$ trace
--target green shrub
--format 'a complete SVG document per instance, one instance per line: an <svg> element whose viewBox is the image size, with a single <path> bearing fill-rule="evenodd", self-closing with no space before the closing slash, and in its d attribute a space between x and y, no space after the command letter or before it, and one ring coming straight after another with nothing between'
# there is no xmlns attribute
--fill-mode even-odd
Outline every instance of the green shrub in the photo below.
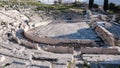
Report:
<svg viewBox="0 0 120 68"><path fill-rule="evenodd" d="M115 11L113 10L115 10L115 6L117 6L113 3L110 3L109 6L109 10Z"/></svg>
<svg viewBox="0 0 120 68"><path fill-rule="evenodd" d="M109 14L113 14L115 12L111 10L108 11Z"/></svg>

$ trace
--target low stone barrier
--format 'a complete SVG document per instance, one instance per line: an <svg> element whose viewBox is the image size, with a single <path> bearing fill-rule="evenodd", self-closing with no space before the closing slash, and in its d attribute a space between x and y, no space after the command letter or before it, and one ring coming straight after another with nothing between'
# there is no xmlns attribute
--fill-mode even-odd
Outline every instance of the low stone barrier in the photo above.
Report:
<svg viewBox="0 0 120 68"><path fill-rule="evenodd" d="M84 47L86 48L81 48L81 53L84 54L120 54L120 53L117 48L94 48L90 47L92 48L88 47Z"/></svg>
<svg viewBox="0 0 120 68"><path fill-rule="evenodd" d="M73 54L74 48L72 47L67 47L59 46L55 47L49 46L44 49L44 50L49 52L60 53L68 53Z"/></svg>
<svg viewBox="0 0 120 68"><path fill-rule="evenodd" d="M72 39L74 40L70 39L60 39L46 38L42 37L34 36L31 34L27 32L24 32L25 37L33 41L40 43L48 44L53 45L57 45L68 46L72 46L76 47L77 45L77 47L84 46L88 46L89 47L94 46L98 46L95 41L96 40L84 39L74 39L76 40Z"/></svg>

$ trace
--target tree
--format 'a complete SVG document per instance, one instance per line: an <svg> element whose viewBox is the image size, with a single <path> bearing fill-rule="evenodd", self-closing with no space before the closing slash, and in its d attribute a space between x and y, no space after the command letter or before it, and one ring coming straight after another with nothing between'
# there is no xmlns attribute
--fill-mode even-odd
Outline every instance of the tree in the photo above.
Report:
<svg viewBox="0 0 120 68"><path fill-rule="evenodd" d="M109 1L108 0L104 0L104 4L103 8L106 12L108 9L108 3Z"/></svg>
<svg viewBox="0 0 120 68"><path fill-rule="evenodd" d="M115 6L117 6L113 3L110 3L109 6L109 10L115 11Z"/></svg>
<svg viewBox="0 0 120 68"><path fill-rule="evenodd" d="M90 10L93 6L94 0L89 0L89 8Z"/></svg>
<svg viewBox="0 0 120 68"><path fill-rule="evenodd" d="M116 5L118 6L115 6L114 11L116 12L120 12L120 5Z"/></svg>

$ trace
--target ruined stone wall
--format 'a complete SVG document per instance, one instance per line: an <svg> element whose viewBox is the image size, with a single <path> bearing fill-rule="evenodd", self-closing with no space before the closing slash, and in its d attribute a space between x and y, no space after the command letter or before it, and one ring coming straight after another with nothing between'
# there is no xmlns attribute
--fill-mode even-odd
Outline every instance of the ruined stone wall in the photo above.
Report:
<svg viewBox="0 0 120 68"><path fill-rule="evenodd" d="M120 54L120 53L117 48L98 48L94 47L96 48L90 47L92 48L88 47L84 47L86 48L81 48L81 53L86 54Z"/></svg>
<svg viewBox="0 0 120 68"><path fill-rule="evenodd" d="M98 23L93 23L92 26L95 30L96 32L102 39L106 44L111 46L115 46L115 39L113 34L108 31L108 30L103 27L99 25L96 24Z"/></svg>
<svg viewBox="0 0 120 68"><path fill-rule="evenodd" d="M94 40L85 39L81 39L77 40L76 38L76 40L66 39L59 39L47 38L34 36L27 32L24 32L24 34L27 38L36 42L48 44L54 45L58 45L69 46L75 46L75 47L79 45L81 46L81 45L90 47L91 46L98 46Z"/></svg>
<svg viewBox="0 0 120 68"><path fill-rule="evenodd" d="M55 47L49 46L44 49L44 50L49 52L60 53L68 53L73 54L74 48L73 47L69 47L57 46Z"/></svg>

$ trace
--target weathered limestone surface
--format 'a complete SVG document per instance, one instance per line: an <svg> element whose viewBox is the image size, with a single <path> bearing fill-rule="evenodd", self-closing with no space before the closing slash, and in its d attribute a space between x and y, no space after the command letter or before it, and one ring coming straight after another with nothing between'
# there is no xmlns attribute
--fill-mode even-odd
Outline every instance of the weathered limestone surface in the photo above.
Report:
<svg viewBox="0 0 120 68"><path fill-rule="evenodd" d="M0 55L0 62L3 62L5 60L5 56L4 55Z"/></svg>
<svg viewBox="0 0 120 68"><path fill-rule="evenodd" d="M60 53L69 53L73 54L74 48L72 47L65 47L59 46L55 46L51 47L53 46L49 46L44 49L44 50L49 52Z"/></svg>
<svg viewBox="0 0 120 68"><path fill-rule="evenodd" d="M4 10L0 10L0 20L3 20L1 21L8 23L6 24L13 23L15 27L17 25L18 27L20 23L25 22L29 22L29 18L27 18L27 17L16 10L7 10L9 11Z"/></svg>
<svg viewBox="0 0 120 68"><path fill-rule="evenodd" d="M33 40L37 42L42 43L54 45L58 45L69 46L75 46L76 48L77 45L81 44L81 47L83 45L84 46L88 46L86 45L93 46L98 46L94 40L84 39L75 40L65 39L58 39L46 38L42 37L34 36L30 34L25 32L24 34L28 39ZM79 47L80 46L78 46L78 47Z"/></svg>
<svg viewBox="0 0 120 68"><path fill-rule="evenodd" d="M95 29L95 30L97 33L103 40L106 44L111 46L115 46L115 42L114 35L107 30L103 27L101 26L97 26Z"/></svg>
<svg viewBox="0 0 120 68"><path fill-rule="evenodd" d="M72 44L73 47L74 46L76 45L73 45L74 43L77 44L89 45L93 46L97 46L96 42L94 41L97 40L97 36L89 26L88 24L84 22L79 22L81 23L68 23L52 24L44 26L37 27L33 29L29 30L25 32L24 33L24 34L28 39L33 40L37 42L49 44L59 44L57 45L62 44ZM68 31L69 30L71 31Z"/></svg>
<svg viewBox="0 0 120 68"><path fill-rule="evenodd" d="M92 28L94 28L96 32L102 39L106 44L111 46L115 46L115 40L116 42L114 35L110 32L104 27L100 25L95 22L91 24Z"/></svg>
<svg viewBox="0 0 120 68"><path fill-rule="evenodd" d="M98 36L99 35L101 36L102 35L101 33L105 33L105 36L102 36L103 37L107 36L107 42L112 40L111 39L111 37L108 41L108 35L113 36L108 33L108 32L104 30L104 28L98 27L96 27L96 32L98 29L99 34L97 35L86 22L80 22L80 18L80 16L69 13L68 15L62 14L63 17L59 16L60 20L58 21L59 20L53 20L52 17L39 15L29 12L24 14L23 15L24 11L22 12L15 10L0 10L0 55L0 68L67 68L68 65L69 67L69 63L73 63L70 66L74 67L74 63L79 63L84 64L84 62L85 60L90 61L103 61L116 60L120 60L119 55L103 55L104 53L107 54L119 54L120 51L116 48L82 48L78 48L78 51L76 50L77 53L74 52L76 46L95 46L97 45L96 42L95 42ZM40 30L39 31L39 27L37 31L39 32L35 32L34 36L26 32L27 31L31 28L37 27L38 26L40 26ZM30 39L32 39L32 41L25 38L23 34L24 34ZM59 19L57 18L58 17L55 13L54 15L55 15L55 19ZM90 55L93 53L97 53L97 57L96 55ZM72 22L74 21L76 22L76 20L79 21L79 22L75 23ZM39 42L43 42L41 43L36 43L35 41ZM113 45L111 41L110 45ZM43 18L41 17L44 17L44 20L42 20ZM42 43L48 43L46 44L42 44ZM64 42L64 44L62 43L60 42ZM50 45L46 45L49 44L52 44ZM66 46L70 46L71 47L68 47ZM60 21L62 20L63 18L63 21ZM66 27L66 29L63 28ZM102 30L103 30L105 31L103 32ZM45 13L40 13L43 14ZM70 21L69 23L67 22ZM50 46L53 45L55 46ZM61 47L64 46L65 46L65 47ZM46 29L46 33L45 31ZM101 55L102 53L102 57Z"/></svg>
<svg viewBox="0 0 120 68"><path fill-rule="evenodd" d="M0 21L0 68L22 68L20 67L25 68L50 68L52 67L53 59L54 59L58 60L53 62L55 63L53 67L58 67L56 66L61 67L59 66L67 67L67 64L69 60L70 62L72 58L72 54L58 54L45 51L41 49L41 45L38 44L33 42L29 41L24 37L23 32L28 30L30 27L31 29L32 23L36 26L35 27L37 26L35 24L38 23L37 24L38 27L40 25L45 25L51 22L52 21L44 22L38 24L39 20L36 21L36 23L34 24L34 22L32 21L35 21L35 20L32 20L30 24L29 23L30 19L25 16L25 15L20 13L19 11L15 10L0 10L0 16L1 14ZM28 49L31 48L33 49ZM60 65L63 64L65 65ZM22 45L24 46L21 46Z"/></svg>
<svg viewBox="0 0 120 68"><path fill-rule="evenodd" d="M100 54L99 55L93 54L83 54L83 59L87 61L112 61L119 60L120 59L120 55L112 55Z"/></svg>
<svg viewBox="0 0 120 68"><path fill-rule="evenodd" d="M55 62L57 64L64 64L65 67L66 65L68 62L68 61L72 60L72 54L60 54L52 53L41 50L39 50L29 49L22 46L20 46L16 44L11 43L7 44L5 43L1 43L0 48L1 46L0 53L1 55L5 55L1 57L1 61L0 64L1 62L0 66L4 66L7 68L17 67L18 68L22 66L24 68L26 68L26 66L29 68L35 67L39 68L40 67L50 68L52 64L50 63ZM7 64L9 63L9 65L7 66L5 66ZM56 61L53 60L56 59ZM42 62L43 61L45 62Z"/></svg>
<svg viewBox="0 0 120 68"><path fill-rule="evenodd" d="M120 53L117 48L98 48L94 47L96 48L84 47L86 48L81 48L81 53L86 54L120 54Z"/></svg>

